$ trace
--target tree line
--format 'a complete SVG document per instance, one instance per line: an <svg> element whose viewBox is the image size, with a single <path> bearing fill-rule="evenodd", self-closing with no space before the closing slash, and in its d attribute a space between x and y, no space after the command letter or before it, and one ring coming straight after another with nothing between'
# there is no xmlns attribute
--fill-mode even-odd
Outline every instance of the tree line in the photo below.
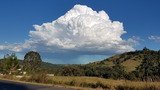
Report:
<svg viewBox="0 0 160 90"><path fill-rule="evenodd" d="M3 74L15 74L16 76L16 74L20 75L18 74L23 74L23 72L27 72L29 74L35 73L41 70L41 64L42 62L40 54L37 52L31 51L25 54L27 55L24 56L24 60L19 60L17 57L15 53L4 55L4 58L0 60L0 73Z"/></svg>

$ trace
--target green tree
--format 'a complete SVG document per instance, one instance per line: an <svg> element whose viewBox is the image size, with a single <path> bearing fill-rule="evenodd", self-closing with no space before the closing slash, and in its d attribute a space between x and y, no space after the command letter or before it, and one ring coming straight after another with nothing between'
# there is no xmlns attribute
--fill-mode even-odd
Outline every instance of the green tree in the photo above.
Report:
<svg viewBox="0 0 160 90"><path fill-rule="evenodd" d="M16 71L19 67L19 63L16 55L14 53L10 55L9 54L5 55L4 58L3 62L4 70L6 73L11 73Z"/></svg>
<svg viewBox="0 0 160 90"><path fill-rule="evenodd" d="M138 66L136 70L137 74L136 76L142 80L145 81L152 80L152 79L155 75L157 70L156 69L156 65L155 67L156 64L153 59L155 59L153 57L149 55L145 55L143 61L142 59L142 64L141 62L140 66Z"/></svg>
<svg viewBox="0 0 160 90"><path fill-rule="evenodd" d="M114 63L116 64L112 67L111 78L116 79L124 79L125 78L127 74L125 70L124 71L124 66L122 66L120 62L116 62L118 63Z"/></svg>
<svg viewBox="0 0 160 90"><path fill-rule="evenodd" d="M41 64L42 62L40 54L37 52L31 51L27 53L26 54L24 57L23 65L23 69L29 73L34 73L40 70Z"/></svg>
<svg viewBox="0 0 160 90"><path fill-rule="evenodd" d="M84 76L84 70L80 68L82 67L73 65L71 66L65 66L63 69L61 74L64 76Z"/></svg>

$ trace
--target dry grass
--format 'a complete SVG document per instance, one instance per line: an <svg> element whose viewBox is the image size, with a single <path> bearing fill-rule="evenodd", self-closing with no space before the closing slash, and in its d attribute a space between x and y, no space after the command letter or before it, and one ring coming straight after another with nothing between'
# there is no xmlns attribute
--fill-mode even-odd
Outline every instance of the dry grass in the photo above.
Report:
<svg viewBox="0 0 160 90"><path fill-rule="evenodd" d="M106 64L105 65L109 67L110 67L114 66L113 61L108 61L104 63Z"/></svg>
<svg viewBox="0 0 160 90"><path fill-rule="evenodd" d="M132 60L128 60L122 63L122 65L126 68L124 69L128 72L134 71L136 68L136 67L140 65L140 62L138 61Z"/></svg>
<svg viewBox="0 0 160 90"><path fill-rule="evenodd" d="M67 86L76 87L76 89L81 90L90 90L94 89L99 90L105 90L103 89L108 90L160 90L160 82L146 82L134 81L122 80L118 80L106 79L95 77L77 77L61 76L57 76L49 77L49 81L47 76L42 76L48 79L46 81L45 79L45 83L42 79L43 82L41 82L42 77L41 79L39 76L34 76L36 77L26 77L21 79L12 78L12 79L21 80L23 79L23 81L36 82L35 80L38 80L38 84L39 83L44 83L52 85L61 85L66 87ZM10 77L8 78L11 79ZM31 81L32 80L34 81Z"/></svg>
<svg viewBox="0 0 160 90"><path fill-rule="evenodd" d="M143 89L147 90L145 89L151 90L160 89L159 86L160 88L160 82L142 82L136 81L138 82L134 81L118 80L106 79L94 77L70 77L60 76L56 76L52 78L54 79L53 80L55 84L67 85L81 87L87 87L96 88L111 89L118 89L118 90L122 88L124 88L121 90L127 90L125 89L129 90L127 89L131 90L129 89L136 90L145 90Z"/></svg>

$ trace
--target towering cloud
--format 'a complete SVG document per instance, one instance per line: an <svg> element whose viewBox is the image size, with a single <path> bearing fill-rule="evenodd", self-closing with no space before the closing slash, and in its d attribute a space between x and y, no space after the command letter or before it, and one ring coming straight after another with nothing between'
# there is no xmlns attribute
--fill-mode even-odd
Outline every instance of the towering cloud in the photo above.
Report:
<svg viewBox="0 0 160 90"><path fill-rule="evenodd" d="M41 25L34 25L35 30L29 32L30 39L26 41L25 42L24 44L8 45L6 46L2 45L0 46L0 50L8 49L12 51L19 52L21 52L25 50L36 50L41 52L50 53L73 53L79 55L94 55L92 54L100 55L105 54L105 55L125 52L128 51L134 50L133 46L134 45L130 43L134 41L130 39L128 40L124 40L120 37L127 31L124 31L123 25L122 23L118 21L111 21L108 15L105 11L100 11L98 12L91 9L91 8L84 5L76 5L64 15L53 21L52 22L44 23Z"/></svg>
<svg viewBox="0 0 160 90"><path fill-rule="evenodd" d="M64 15L53 21L52 22L44 23L41 25L34 25L35 31L30 31L30 35L33 46L37 46L34 48L39 49L43 49L49 52L55 52L53 51L60 52L68 52L73 51L78 52L89 53L87 54L94 53L98 54L105 53L116 53L128 51L133 50L132 45L131 45L126 41L121 38L122 33L123 34L127 32L123 30L123 25L121 22L117 21L110 21L109 17L105 11L101 11L97 12L88 7L84 5L76 5Z"/></svg>

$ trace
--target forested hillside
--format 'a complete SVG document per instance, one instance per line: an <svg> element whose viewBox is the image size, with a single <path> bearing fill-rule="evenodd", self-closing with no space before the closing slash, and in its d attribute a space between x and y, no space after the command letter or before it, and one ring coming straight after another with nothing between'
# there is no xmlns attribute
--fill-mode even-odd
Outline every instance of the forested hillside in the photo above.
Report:
<svg viewBox="0 0 160 90"><path fill-rule="evenodd" d="M150 50L145 47L143 50L138 50L117 55L111 57L101 61L91 63L84 65L77 65L67 66L67 68L62 69L66 72L62 73L62 75L71 75L73 74L75 76L79 75L82 76L94 76L106 78L121 79L137 80L148 81L159 81L160 79L160 51L158 51Z"/></svg>
<svg viewBox="0 0 160 90"><path fill-rule="evenodd" d="M1 59L0 62L0 67L1 73L5 73L6 74L11 72L15 72L16 69L20 68L24 71L27 71L28 74L32 74L36 72L42 72L42 71L49 74L53 74L59 76L90 76L106 78L119 79L137 80L148 81L160 81L160 51L158 51L150 50L145 47L143 50L138 50L117 55L111 57L104 60L87 64L78 65L78 64L69 65L61 64L53 64L45 62L42 61L38 52L30 52L25 55L25 59L23 60L18 60L14 53L10 56L4 57L4 59ZM20 74L17 72L13 74Z"/></svg>

